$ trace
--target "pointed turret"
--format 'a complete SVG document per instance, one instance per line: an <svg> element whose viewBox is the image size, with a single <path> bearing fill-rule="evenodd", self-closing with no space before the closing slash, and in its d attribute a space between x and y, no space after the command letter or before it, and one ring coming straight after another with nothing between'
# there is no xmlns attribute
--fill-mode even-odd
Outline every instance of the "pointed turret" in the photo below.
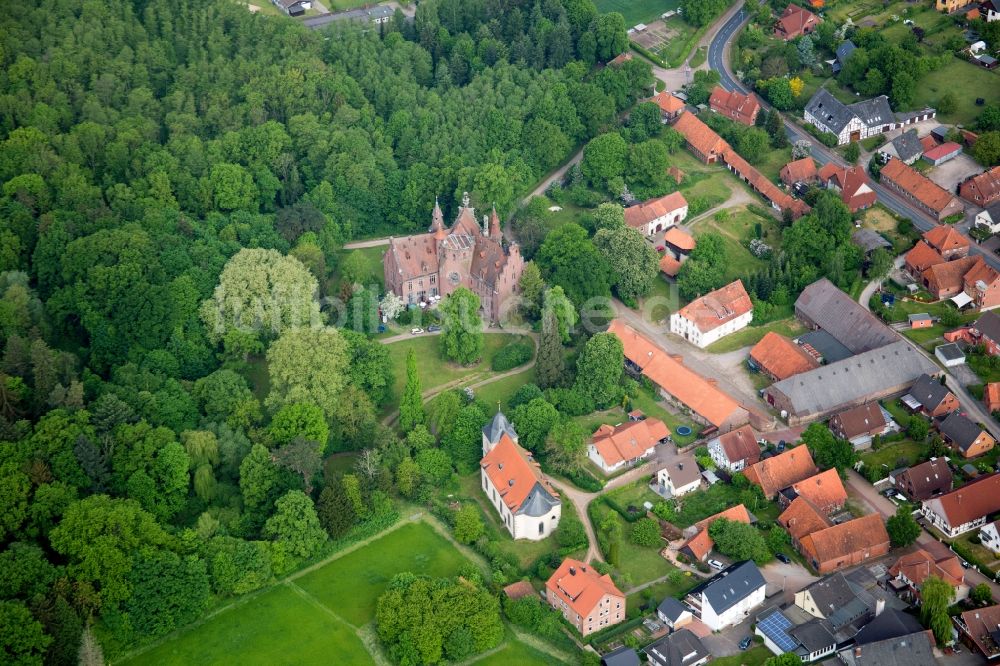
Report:
<svg viewBox="0 0 1000 666"><path fill-rule="evenodd" d="M435 205L432 214L432 223L429 229L429 232L433 233L444 227L444 220L442 211L439 204L437 196L435 199Z"/></svg>
<svg viewBox="0 0 1000 666"><path fill-rule="evenodd" d="M499 241L501 238L501 223L494 204L489 221L489 228L488 232L490 237Z"/></svg>

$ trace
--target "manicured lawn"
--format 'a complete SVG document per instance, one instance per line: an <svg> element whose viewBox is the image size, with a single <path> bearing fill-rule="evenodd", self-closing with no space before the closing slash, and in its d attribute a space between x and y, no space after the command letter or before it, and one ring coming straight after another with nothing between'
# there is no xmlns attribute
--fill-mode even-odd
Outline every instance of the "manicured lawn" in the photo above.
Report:
<svg viewBox="0 0 1000 666"><path fill-rule="evenodd" d="M706 210L721 204L730 197L733 185L729 183L717 173L711 173L706 176L703 171L700 177L692 177L690 181L682 183L679 189L690 204L694 198L703 198L707 204ZM729 173L724 170L720 173Z"/></svg>
<svg viewBox="0 0 1000 666"><path fill-rule="evenodd" d="M672 282L668 281L663 274L659 273L653 282L652 288L649 294L640 300L640 307L641 311L647 319L654 322L668 319L673 310L679 306L679 297L676 293Z"/></svg>
<svg viewBox="0 0 1000 666"><path fill-rule="evenodd" d="M502 410L508 409L508 401L522 385L535 382L535 367L489 384L474 389L476 397L492 407L500 401Z"/></svg>
<svg viewBox="0 0 1000 666"><path fill-rule="evenodd" d="M928 328L918 329L907 329L902 331L903 335L916 342L925 348L932 348L935 344L928 344L939 340L943 343L942 334L950 328L937 324Z"/></svg>
<svg viewBox="0 0 1000 666"><path fill-rule="evenodd" d="M739 498L739 493L732 485L720 482L706 489L687 494L677 500L669 500L675 504L681 503L681 509L675 513L674 519L669 521L681 529L686 528L701 520L740 503Z"/></svg>
<svg viewBox="0 0 1000 666"><path fill-rule="evenodd" d="M774 656L769 649L760 645L744 652L726 657L713 659L711 662L713 666L760 666L768 659Z"/></svg>
<svg viewBox="0 0 1000 666"><path fill-rule="evenodd" d="M925 444L907 439L887 445L883 445L878 451L870 451L860 455L860 459L865 463L866 467L872 467L885 470L886 473L901 466L902 459L908 461L906 466L911 466L915 464L926 455L929 447Z"/></svg>
<svg viewBox="0 0 1000 666"><path fill-rule="evenodd" d="M376 247L348 250L341 249L335 253L335 263L333 277L330 282L331 287L339 287L341 277L339 269L345 259L352 254L358 254L364 258L364 270L362 283L364 286L377 285L380 291L384 286L383 277L382 257L388 246L376 246ZM335 294L337 290L331 289L327 293Z"/></svg>
<svg viewBox="0 0 1000 666"><path fill-rule="evenodd" d="M373 620L377 598L382 593L393 576L400 572L411 571L418 574L439 577L455 576L461 568L469 562L450 542L425 523L413 523L399 528L359 549L335 560L326 566L297 579L296 584L347 621L360 627Z"/></svg>
<svg viewBox="0 0 1000 666"><path fill-rule="evenodd" d="M129 664L167 665L212 664L232 663L269 665L274 664L330 664L330 655L336 654L340 663L361 664L374 663L352 628L317 607L289 586L281 585L218 614L189 630L125 662Z"/></svg>
<svg viewBox="0 0 1000 666"><path fill-rule="evenodd" d="M780 221L769 215L758 215L744 206L726 210L721 220L713 217L713 222L718 228L741 241L749 242L749 240L757 236L757 226L760 225L760 238L774 249L780 248L782 243Z"/></svg>
<svg viewBox="0 0 1000 666"><path fill-rule="evenodd" d="M694 441L702 429L698 424L678 416L664 408L660 403L641 389L632 401L633 407L641 410L648 416L661 419L670 429L672 433L672 441L679 446L684 446ZM683 425L692 428L692 434L687 436L681 436L677 434L677 428Z"/></svg>
<svg viewBox="0 0 1000 666"><path fill-rule="evenodd" d="M643 503L647 501L653 504L663 499L649 489L645 479L644 479L613 490L605 495L624 509L630 506L637 506L641 512Z"/></svg>
<svg viewBox="0 0 1000 666"><path fill-rule="evenodd" d="M638 23L649 23L657 19L663 12L679 7L679 0L596 0L595 4L599 13L619 12L624 16L627 27L631 27Z"/></svg>
<svg viewBox="0 0 1000 666"><path fill-rule="evenodd" d="M629 610L640 608L647 598L653 599L657 605L667 597L680 598L699 583L700 579L689 572L682 572L677 583L669 580L657 583L641 591L627 596L627 606Z"/></svg>
<svg viewBox="0 0 1000 666"><path fill-rule="evenodd" d="M908 321L908 316L912 314L926 313L939 318L944 313L948 311L954 312L957 308L949 301L942 301L931 303L926 303L913 300L904 299L897 297L893 307L888 309L890 321L895 322L901 322Z"/></svg>
<svg viewBox="0 0 1000 666"><path fill-rule="evenodd" d="M982 108L975 105L976 98L983 97L988 105L1000 103L1000 74L954 57L944 66L927 74L920 79L917 85L913 108L919 108L924 105L935 106L942 95L948 91L953 91L957 99L956 111L949 114L939 114L938 118L944 122L971 125L981 113Z"/></svg>
<svg viewBox="0 0 1000 666"><path fill-rule="evenodd" d="M725 278L727 282L752 274L766 267L767 263L756 257L742 244L740 239L720 226L714 219L704 219L696 224L693 229L693 234L697 237L712 232L719 234L722 238L726 260L727 269Z"/></svg>
<svg viewBox="0 0 1000 666"><path fill-rule="evenodd" d="M793 338L802 333L805 329L797 319L793 317L777 320L761 326L750 326L729 335L706 348L711 353L726 353L744 347L753 345L760 341L768 332L776 332L786 337Z"/></svg>
<svg viewBox="0 0 1000 666"><path fill-rule="evenodd" d="M631 542L629 535L632 525L627 522L624 527L624 534L620 547L620 565L617 570L623 575L628 576L632 587L666 576L677 568L659 554L661 547L649 547L637 545ZM662 547L666 546L665 542Z"/></svg>
<svg viewBox="0 0 1000 666"><path fill-rule="evenodd" d="M786 164L791 161L791 146L784 148L771 150L765 155L763 159L753 165L770 180L777 182L781 168Z"/></svg>
<svg viewBox="0 0 1000 666"><path fill-rule="evenodd" d="M552 656L517 640L508 640L500 650L486 657L470 662L476 666L509 666L513 664L528 666L545 666L549 664L564 664Z"/></svg>

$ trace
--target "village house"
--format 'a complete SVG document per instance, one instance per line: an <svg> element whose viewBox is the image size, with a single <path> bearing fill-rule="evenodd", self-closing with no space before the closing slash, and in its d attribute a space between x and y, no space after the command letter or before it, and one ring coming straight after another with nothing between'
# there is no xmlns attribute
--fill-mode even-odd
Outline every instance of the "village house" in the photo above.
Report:
<svg viewBox="0 0 1000 666"><path fill-rule="evenodd" d="M875 204L877 197L869 179L863 168L859 167L840 167L830 162L823 166L818 173L819 182L826 188L838 192L843 203L854 213L868 208Z"/></svg>
<svg viewBox="0 0 1000 666"><path fill-rule="evenodd" d="M608 574L602 575L593 569L589 565L571 558L566 558L548 580L546 584L546 596L551 606L561 613L564 618L584 637L595 632L624 621L626 614L626 597L616 586Z"/></svg>
<svg viewBox="0 0 1000 666"><path fill-rule="evenodd" d="M992 234L1000 233L1000 200L998 202L991 204L976 214L974 221L974 226L987 231Z"/></svg>
<svg viewBox="0 0 1000 666"><path fill-rule="evenodd" d="M725 519L746 524L756 521L743 504L739 504L702 520L684 531L685 539L678 551L695 561L704 561L713 549L714 542L709 533L709 528L716 520Z"/></svg>
<svg viewBox="0 0 1000 666"><path fill-rule="evenodd" d="M968 256L971 246L971 241L965 236L959 232L951 225L937 225L922 235L922 239L941 256L944 261L949 261Z"/></svg>
<svg viewBox="0 0 1000 666"><path fill-rule="evenodd" d="M1000 555L1000 521L993 521L982 528L979 533L980 540L982 545L987 548L995 554Z"/></svg>
<svg viewBox="0 0 1000 666"><path fill-rule="evenodd" d="M792 501L784 511L779 515L777 522L787 531L796 550L800 550L800 541L802 537L829 527L833 524L828 517L807 499L803 497L798 497Z"/></svg>
<svg viewBox="0 0 1000 666"><path fill-rule="evenodd" d="M921 282L924 271L933 266L946 262L940 253L924 241L918 241L904 256L904 266L906 270L914 280Z"/></svg>
<svg viewBox="0 0 1000 666"><path fill-rule="evenodd" d="M677 226L669 228L664 235L664 242L665 248L677 258L682 261L687 258L696 246L696 240L691 234L682 228Z"/></svg>
<svg viewBox="0 0 1000 666"><path fill-rule="evenodd" d="M666 596L657 608L657 619L672 630L675 631L688 624L695 618L690 609L683 605L681 601L671 596Z"/></svg>
<svg viewBox="0 0 1000 666"><path fill-rule="evenodd" d="M753 126L761 106L755 95L751 93L745 95L737 91L728 91L724 88L717 85L711 92L709 103L711 110L735 121L748 126Z"/></svg>
<svg viewBox="0 0 1000 666"><path fill-rule="evenodd" d="M775 332L770 331L750 350L748 364L751 370L761 372L774 381L779 381L798 374L817 368L820 364L815 358L799 345Z"/></svg>
<svg viewBox="0 0 1000 666"><path fill-rule="evenodd" d="M561 505L558 494L542 472L530 453L519 446L517 433L502 412L498 412L482 431L483 455L481 462L481 481L483 490L500 517L501 521L514 539L526 539L534 541L548 537L557 528L561 515Z"/></svg>
<svg viewBox="0 0 1000 666"><path fill-rule="evenodd" d="M491 321L499 321L504 308L512 305L512 298L518 291L524 260L516 243L504 244L499 217L495 211L479 225L468 197L465 193L457 218L451 229L446 228L440 206L435 204L429 233L390 239L388 249L382 257L386 289L393 292L409 305L432 302L449 295L460 286L467 287L479 296L483 315Z"/></svg>
<svg viewBox="0 0 1000 666"><path fill-rule="evenodd" d="M788 653L797 655L802 663L812 663L829 656L836 650L837 640L825 621L815 619L793 605L787 605L783 607L773 606L759 614L753 626L755 634L763 639L763 645L777 655Z"/></svg>
<svg viewBox="0 0 1000 666"><path fill-rule="evenodd" d="M982 173L970 177L959 185L959 195L967 201L977 206L986 208L1000 201L1000 166L996 166ZM995 223L1000 223L1000 221L994 220Z"/></svg>
<svg viewBox="0 0 1000 666"><path fill-rule="evenodd" d="M951 619L958 632L960 641L987 660L993 660L1000 656L1000 605L995 605L984 608L965 611Z"/></svg>
<svg viewBox="0 0 1000 666"><path fill-rule="evenodd" d="M984 388L983 401L987 411L991 414L1000 410L1000 382L991 382L986 384Z"/></svg>
<svg viewBox="0 0 1000 666"><path fill-rule="evenodd" d="M995 446L995 439L979 425L958 411L954 411L941 421L937 427L946 444L950 446L967 458L973 458L985 454Z"/></svg>
<svg viewBox="0 0 1000 666"><path fill-rule="evenodd" d="M824 88L820 88L807 103L804 110L805 121L814 125L821 131L830 133L837 137L838 145L861 140L890 131L895 127L896 119L885 95L847 105L838 100Z"/></svg>
<svg viewBox="0 0 1000 666"><path fill-rule="evenodd" d="M938 380L926 375L922 375L902 399L903 404L912 412L919 412L931 418L942 417L960 408L958 398L944 385Z"/></svg>
<svg viewBox="0 0 1000 666"><path fill-rule="evenodd" d="M677 119L684 110L685 106L684 102L669 92L664 90L650 99L659 107L661 112L661 121L665 124L669 123Z"/></svg>
<svg viewBox="0 0 1000 666"><path fill-rule="evenodd" d="M609 324L608 332L619 338L623 344L626 371L635 377L643 376L649 378L663 398L681 405L689 409L694 420L725 432L747 423L750 418L750 413L731 397L722 391L712 382L684 366L681 356L668 354L623 322L616 319Z"/></svg>
<svg viewBox="0 0 1000 666"><path fill-rule="evenodd" d="M779 178L787 187L792 187L800 183L812 183L818 181L818 174L815 162L811 157L806 157L788 163L779 171Z"/></svg>
<svg viewBox="0 0 1000 666"><path fill-rule="evenodd" d="M963 213L963 204L959 199L929 179L897 159L891 159L880 171L881 183L907 200L931 217L939 222L953 215Z"/></svg>
<svg viewBox="0 0 1000 666"><path fill-rule="evenodd" d="M937 300L949 299L958 294L963 293L964 282L963 278L977 263L982 262L981 256L968 256L930 266L921 275L922 286Z"/></svg>
<svg viewBox="0 0 1000 666"><path fill-rule="evenodd" d="M875 436L884 434L888 431L890 426L880 405L875 402L860 405L838 413L831 417L829 427L832 433L838 438L848 440L856 450L869 448Z"/></svg>
<svg viewBox="0 0 1000 666"><path fill-rule="evenodd" d="M671 315L670 322L671 333L678 335L700 348L704 348L725 336L748 326L753 317L753 305L740 279L698 298Z"/></svg>
<svg viewBox="0 0 1000 666"><path fill-rule="evenodd" d="M684 136L688 149L700 160L706 164L712 164L723 160L723 154L730 149L729 144L697 117L688 111L683 111L677 119L674 128Z"/></svg>
<svg viewBox="0 0 1000 666"><path fill-rule="evenodd" d="M662 638L644 649L648 662L654 666L701 666L709 662L712 655L708 649L694 633L687 629L681 629Z"/></svg>
<svg viewBox="0 0 1000 666"><path fill-rule="evenodd" d="M989 310L1000 306L1000 273L986 263L981 255L960 258L953 261L936 264L924 270L921 276L921 281L925 289L939 300L949 298L960 308L970 304L981 310Z"/></svg>
<svg viewBox="0 0 1000 666"><path fill-rule="evenodd" d="M751 560L732 564L712 578L700 584L689 592L684 601L695 610L697 617L712 631L717 631L739 623L746 619L752 611L764 602L766 582L756 565Z"/></svg>
<svg viewBox="0 0 1000 666"><path fill-rule="evenodd" d="M672 192L670 194L627 207L624 211L624 219L626 225L637 230L645 236L651 236L668 228L681 223L688 215L688 204L681 192Z"/></svg>
<svg viewBox="0 0 1000 666"><path fill-rule="evenodd" d="M890 547L890 541L881 516L877 514L871 514L832 526L804 536L800 540L800 551L815 570L822 574L861 564L869 559L886 555Z"/></svg>
<svg viewBox="0 0 1000 666"><path fill-rule="evenodd" d="M848 496L838 473L835 467L821 472L801 481L795 482L791 486L781 490L778 495L780 505L787 508L795 499L802 498L808 500L816 509L829 515L843 508Z"/></svg>
<svg viewBox="0 0 1000 666"><path fill-rule="evenodd" d="M653 454L657 445L669 440L671 433L669 429L661 420L654 418L646 418L636 421L631 421L613 426L608 424L601 425L593 435L588 448L588 458L606 474L615 472L627 466L631 466Z"/></svg>
<svg viewBox="0 0 1000 666"><path fill-rule="evenodd" d="M980 477L948 493L923 501L921 511L928 521L944 534L948 538L954 538L961 534L983 526L987 523L987 517L1000 510L1000 474L988 474Z"/></svg>
<svg viewBox="0 0 1000 666"><path fill-rule="evenodd" d="M764 397L768 404L772 405L791 426L827 417L846 408L903 394L921 374L940 374L938 367L904 340L900 341L844 359L775 383L764 389Z"/></svg>
<svg viewBox="0 0 1000 666"><path fill-rule="evenodd" d="M962 340L971 346L982 345L987 354L994 356L1000 355L1000 316L993 312L985 312L971 326L967 326L945 333L943 337L950 342Z"/></svg>
<svg viewBox="0 0 1000 666"><path fill-rule="evenodd" d="M982 12L984 20L991 22L1000 20L1000 0L984 0L980 6L980 11Z"/></svg>
<svg viewBox="0 0 1000 666"><path fill-rule="evenodd" d="M660 493L672 497L677 497L698 490L701 483L701 472L694 456L687 454L679 454L662 468L657 471L656 478L659 485Z"/></svg>
<svg viewBox="0 0 1000 666"><path fill-rule="evenodd" d="M927 313L916 313L907 315L907 322L911 329L923 329L932 327L934 323L934 319Z"/></svg>
<svg viewBox="0 0 1000 666"><path fill-rule="evenodd" d="M811 34L822 21L814 14L798 5L789 4L779 18L775 26L774 33L776 38L786 41L792 40L807 34Z"/></svg>
<svg viewBox="0 0 1000 666"><path fill-rule="evenodd" d="M770 458L763 459L744 470L744 474L751 483L760 486L765 498L774 499L780 491L808 478L819 472L807 447L803 445L787 449L783 452Z"/></svg>
<svg viewBox="0 0 1000 666"><path fill-rule="evenodd" d="M810 617L821 621L835 637L839 646L851 644L862 631L885 613L885 595L878 586L878 580L867 568L861 567L847 573L838 572L823 577L794 594L794 608L801 610Z"/></svg>
<svg viewBox="0 0 1000 666"><path fill-rule="evenodd" d="M900 340L899 335L826 278L822 278L806 287L795 302L795 316L810 329L821 329L831 336L852 354L858 354L886 346Z"/></svg>
<svg viewBox="0 0 1000 666"><path fill-rule="evenodd" d="M953 474L946 458L933 458L929 460L908 468L898 473L892 474L893 486L914 501L922 501L943 493L949 492L952 488Z"/></svg>
<svg viewBox="0 0 1000 666"><path fill-rule="evenodd" d="M905 164L911 165L923 155L923 147L920 142L916 129L909 129L901 134L891 141L878 149L878 151L886 161L892 158L897 158Z"/></svg>
<svg viewBox="0 0 1000 666"><path fill-rule="evenodd" d="M717 467L732 472L738 472L760 460L761 452L760 446L751 426L745 425L739 428L716 437L709 441L707 446L710 456Z"/></svg>
<svg viewBox="0 0 1000 666"><path fill-rule="evenodd" d="M938 662L935 657L936 642L930 630L925 630L917 624L917 628L907 635L894 636L856 645L842 649L838 654L839 659L847 666L937 666ZM910 618L910 621L916 623L915 619Z"/></svg>
<svg viewBox="0 0 1000 666"><path fill-rule="evenodd" d="M682 261L676 258L668 252L661 257L658 265L661 272L669 278L676 278L682 265Z"/></svg>
<svg viewBox="0 0 1000 666"><path fill-rule="evenodd" d="M968 596L969 586L965 584L963 567L958 557L952 554L937 559L926 551L919 548L915 551L901 556L889 569L890 585L911 602L920 599L920 589L927 577L934 576L943 580L955 589L954 602L961 601Z"/></svg>

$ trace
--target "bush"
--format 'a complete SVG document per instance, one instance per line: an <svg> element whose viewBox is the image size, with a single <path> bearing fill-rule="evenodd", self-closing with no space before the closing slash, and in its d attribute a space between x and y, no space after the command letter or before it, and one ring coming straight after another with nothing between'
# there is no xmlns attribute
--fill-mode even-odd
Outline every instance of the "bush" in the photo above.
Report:
<svg viewBox="0 0 1000 666"><path fill-rule="evenodd" d="M565 476L575 485L581 489L588 492L600 492L604 487L604 482L594 476L585 470L575 470Z"/></svg>
<svg viewBox="0 0 1000 666"><path fill-rule="evenodd" d="M560 413L569 416L580 416L588 414L594 411L595 407L593 400L589 397L572 388L552 388L545 391L545 397L550 404L554 405Z"/></svg>
<svg viewBox="0 0 1000 666"><path fill-rule="evenodd" d="M808 122L805 126L806 130L826 146L831 148L836 146L838 141L838 137L830 132L821 131L818 127Z"/></svg>
<svg viewBox="0 0 1000 666"><path fill-rule="evenodd" d="M655 520L645 517L637 521L632 528L630 537L633 543L642 546L655 547L661 544L661 538L659 524Z"/></svg>
<svg viewBox="0 0 1000 666"><path fill-rule="evenodd" d="M509 344L497 351L492 358L491 366L493 371L504 371L512 369L529 362L533 354L533 348L531 344L520 342Z"/></svg>

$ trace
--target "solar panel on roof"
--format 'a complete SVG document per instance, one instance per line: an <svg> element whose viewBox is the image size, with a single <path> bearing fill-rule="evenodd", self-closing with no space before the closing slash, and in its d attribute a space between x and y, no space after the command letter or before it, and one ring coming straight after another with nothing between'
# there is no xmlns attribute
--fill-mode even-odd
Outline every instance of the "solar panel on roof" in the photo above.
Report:
<svg viewBox="0 0 1000 666"><path fill-rule="evenodd" d="M757 626L768 638L784 652L791 652L797 647L798 642L786 633L788 629L792 628L792 622L779 611L777 610L767 617L759 621Z"/></svg>

